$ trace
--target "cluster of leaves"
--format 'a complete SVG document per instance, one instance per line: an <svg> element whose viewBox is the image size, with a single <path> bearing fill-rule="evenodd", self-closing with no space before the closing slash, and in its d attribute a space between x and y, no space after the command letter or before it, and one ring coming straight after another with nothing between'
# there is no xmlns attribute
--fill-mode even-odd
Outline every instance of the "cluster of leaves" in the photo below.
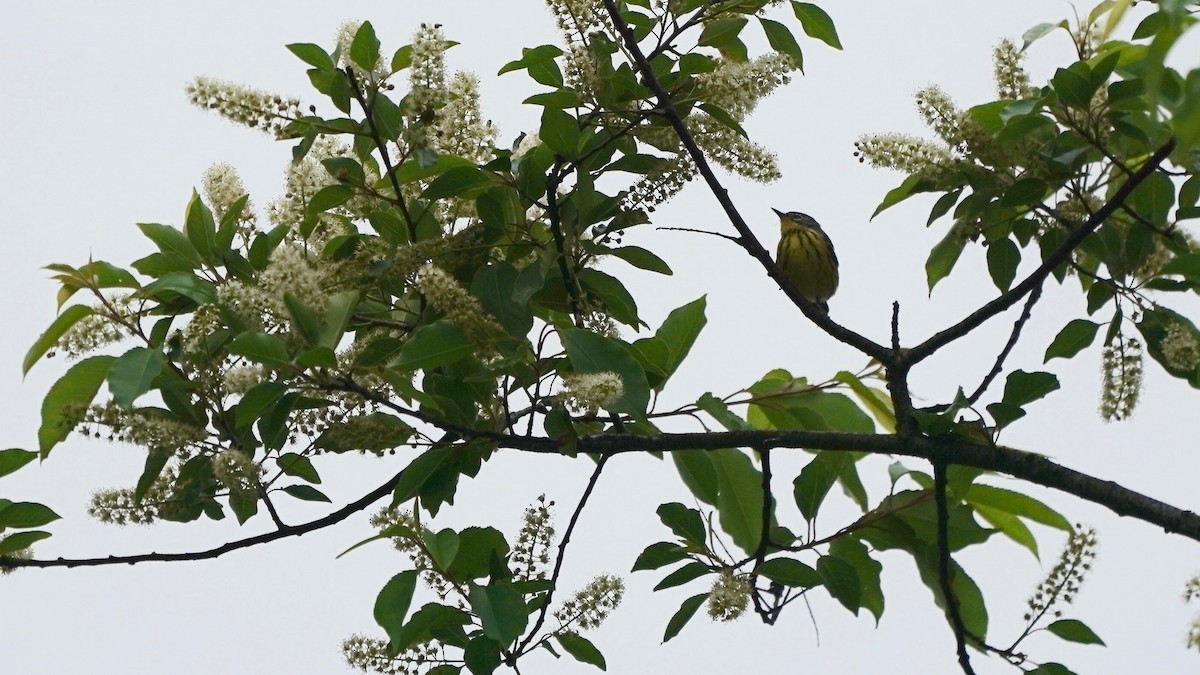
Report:
<svg viewBox="0 0 1200 675"><path fill-rule="evenodd" d="M1103 319L1077 318L1068 321L1045 352L1045 360L1073 357L1094 343L1103 326L1106 352L1140 344L1130 336L1126 318L1131 319L1150 353L1168 373L1200 387L1200 362L1191 346L1200 344L1200 333L1189 319L1163 305L1158 293L1199 292L1194 241L1181 224L1200 215L1200 71L1181 73L1163 64L1163 58L1194 20L1187 2L1162 2L1142 19L1129 41L1109 38L1131 3L1102 2L1084 18L1038 25L1025 34L1020 49L1008 42L996 51L999 99L959 111L946 100L917 100L947 151L934 167L922 167L886 196L876 213L919 193L940 194L929 216L929 226L948 214L953 218L942 241L933 248L926 264L929 289L950 274L968 243L986 246L987 267L998 290L1009 292L1023 260L1045 263L1080 228L1095 229L1052 273L1061 284L1069 276L1077 279L1086 298L1086 315L1107 314ZM1079 56L1077 62L1057 70L1046 86L1029 86L1019 62L1032 43L1061 29L1069 35ZM1124 402L1102 401L1104 417L1120 419L1131 410L1140 382L1140 366L1123 375L1106 365L1106 397L1125 397ZM1169 162L1145 178L1127 195L1114 199L1141 162L1168 143L1174 143ZM1024 412L1014 408L1006 388L1005 399L992 413L994 424L1002 427Z"/></svg>

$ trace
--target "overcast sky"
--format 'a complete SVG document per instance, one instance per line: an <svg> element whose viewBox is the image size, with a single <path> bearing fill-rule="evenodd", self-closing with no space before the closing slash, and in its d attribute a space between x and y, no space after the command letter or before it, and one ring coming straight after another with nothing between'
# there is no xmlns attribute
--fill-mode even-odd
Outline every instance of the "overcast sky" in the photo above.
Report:
<svg viewBox="0 0 1200 675"><path fill-rule="evenodd" d="M4 219L0 301L8 329L0 333L0 447L35 447L41 397L65 367L61 360L43 362L23 381L18 368L25 350L54 317L56 286L41 265L100 259L123 265L151 251L135 222L180 223L187 200L208 165L235 164L260 207L278 195L290 147L188 106L183 86L203 73L317 101L287 42L330 44L342 21L370 19L388 50L405 43L420 22L438 22L459 45L448 54L449 66L481 75L485 113L500 125L502 145L536 126L538 110L519 102L538 88L521 74L493 75L523 47L556 40L553 24L538 0L352 3L280 2L210 2L0 2L0 60L6 104L0 107L0 218ZM732 194L763 241L773 246L778 226L767 206L806 211L827 226L842 262L842 286L830 310L835 319L877 340L885 339L892 300L901 301L904 342L915 343L995 295L977 250L967 251L954 274L930 297L924 283L924 257L946 226L923 227L931 201L913 200L869 222L875 204L903 177L860 166L850 153L860 132L921 130L911 93L934 81L966 106L992 97L990 50L997 40L1070 14L1070 4L1040 0L978 3L920 1L897 3L828 3L846 51L803 40L806 76L763 103L747 129L779 154L785 179L769 186L727 180ZM0 579L0 665L10 673L344 673L338 643L353 632L379 635L370 614L377 590L407 562L381 542L334 561L336 554L368 535L369 510L340 526L206 562L24 571ZM667 463L626 455L613 460L572 543L564 583L567 591L604 572L626 576L627 601L593 637L614 673L683 672L954 673L953 637L906 557L884 553L887 608L877 629L868 613L856 619L821 592L768 628L751 616L720 626L699 615L673 642L659 646L663 628L680 601L707 588L688 586L651 594L662 573L625 573L644 545L670 537L653 514L662 501L691 501ZM644 318L656 327L671 309L707 293L709 326L662 400L669 405L739 390L777 366L817 380L865 365L861 356L809 326L753 261L723 239L643 228L625 241L659 250L677 273L668 279L612 266L633 287ZM1082 594L1066 615L1086 620L1110 647L1075 647L1043 633L1024 644L1033 658L1062 661L1080 672L1193 672L1200 657L1182 648L1187 623L1198 610L1181 602L1184 581L1200 569L1195 544L1047 490L1030 490L1073 519L1098 528L1101 553ZM1098 349L1067 363L1051 362L1064 388L1040 403L1002 440L1188 509L1200 510L1194 479L1200 466L1193 429L1194 391L1149 364L1142 404L1132 421L1106 425L1097 417ZM35 547L39 558L192 551L262 532L270 526L263 516L240 528L233 522L117 529L93 523L84 512L91 490L133 485L145 453L73 436L44 463L0 480L0 497L45 502L65 518L50 527L56 537ZM589 471L590 462L500 454L436 522L448 528L482 521L515 536L523 507L543 492L558 502L560 532ZM1057 557L1062 535L1039 527L1042 562L1000 536L958 557L989 599L992 643L1006 644L1020 629L1025 600ZM957 386L973 387L991 364L1015 316L994 318L985 331L946 350L913 383L921 400L948 401ZM1008 366L1036 371L1048 342L1068 319L1084 316L1083 300L1070 280L1065 289L1049 287ZM408 454L386 459L328 458L318 464L334 502L350 501L394 474ZM711 196L697 185L656 214L656 225L729 230ZM1038 84L1070 50L1063 33L1036 46L1029 65ZM587 673L592 668L538 653L523 673ZM873 501L886 492L886 458L864 467ZM821 521L831 532L855 513L840 497ZM283 517L294 524L324 514L323 508L288 504ZM999 662L975 657L979 673L1014 672ZM991 484L1024 489L1005 477L990 477Z"/></svg>

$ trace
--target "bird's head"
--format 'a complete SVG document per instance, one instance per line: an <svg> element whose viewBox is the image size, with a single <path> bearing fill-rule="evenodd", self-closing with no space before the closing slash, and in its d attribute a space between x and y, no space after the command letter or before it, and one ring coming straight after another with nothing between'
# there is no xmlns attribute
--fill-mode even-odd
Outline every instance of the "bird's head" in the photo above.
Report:
<svg viewBox="0 0 1200 675"><path fill-rule="evenodd" d="M779 216L781 224L781 229L786 230L790 227L802 227L812 229L820 230L821 228L818 222L813 218L805 213L793 211L791 212L783 212L775 208L771 209Z"/></svg>

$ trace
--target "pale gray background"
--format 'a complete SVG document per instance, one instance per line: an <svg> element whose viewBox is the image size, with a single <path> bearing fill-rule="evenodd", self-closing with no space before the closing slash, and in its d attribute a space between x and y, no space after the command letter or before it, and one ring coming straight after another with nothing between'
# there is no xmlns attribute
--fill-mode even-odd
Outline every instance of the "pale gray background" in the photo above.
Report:
<svg viewBox="0 0 1200 675"><path fill-rule="evenodd" d="M289 147L187 105L182 88L197 73L226 78L319 102L308 86L303 65L282 47L291 41L329 44L344 19L371 19L387 51L407 42L419 21L442 23L449 38L462 42L447 55L450 65L480 74L486 114L500 124L503 144L535 126L537 110L519 102L537 88L519 73L495 78L495 70L529 46L557 39L541 2L441 2L275 3L50 2L0 4L0 62L5 103L1 108L0 210L4 223L1 355L4 418L0 447L34 447L40 399L64 367L61 359L41 364L22 382L20 357L53 317L56 286L40 266L53 262L80 264L90 256L124 265L152 250L134 222L179 223L192 187L212 162L235 164L260 208L278 194ZM807 75L764 103L747 128L778 151L786 178L773 186L727 181L749 222L770 246L777 226L766 206L806 210L825 224L838 246L844 282L832 308L835 318L878 340L885 339L891 301L902 302L905 341L916 342L995 294L976 249L965 253L959 270L928 298L922 262L944 227L923 228L931 200L917 199L868 222L876 203L902 176L868 170L851 156L853 140L863 131L922 131L910 94L930 81L940 84L966 106L992 97L990 52L996 40L1072 12L1066 2L828 3L847 50L841 53L804 39ZM370 613L376 592L406 561L380 543L336 561L334 555L369 533L365 513L338 527L207 562L25 571L0 579L0 669L7 673L345 673L337 645L350 632L377 634ZM908 559L885 554L887 610L877 629L868 614L855 618L821 592L812 597L813 620L798 604L772 629L749 616L731 625L714 625L701 615L675 641L659 646L664 625L681 600L704 589L691 586L651 595L660 573L629 574L627 602L593 637L615 673L681 672L954 673L953 639ZM710 324L664 398L665 406L737 390L776 366L820 380L864 360L808 325L749 258L724 240L646 228L627 239L663 253L677 273L667 279L610 265L630 283L653 327L674 307L708 293ZM1074 519L1097 526L1102 544L1094 573L1068 616L1084 618L1111 647L1075 647L1044 634L1025 643L1035 658L1063 661L1081 673L1192 672L1198 657L1182 648L1187 623L1198 610L1180 601L1184 581L1198 569L1195 544L1046 490L1032 490ZM1097 417L1098 352L1095 348L1070 363L1052 363L1064 386L1003 438L1009 444L1045 452L1070 466L1121 482L1181 507L1196 509L1195 392L1149 365L1144 399L1133 421L1105 426ZM243 529L230 522L117 529L97 525L83 513L92 489L131 485L140 471L143 451L72 437L48 459L0 482L2 497L46 502L65 517L36 551L40 558L196 550L263 531L270 523L262 516ZM669 466L648 458L620 457L611 464L573 542L564 586L574 588L599 573L625 574L641 547L668 536L652 514L661 501L689 500ZM543 491L556 500L562 529L591 463L501 453L437 521L442 527L484 521L515 535L522 508ZM986 592L997 645L1019 630L1025 600L1056 557L1062 536L1039 527L1042 563L1000 537L958 558ZM940 355L914 381L917 396L946 401L958 384L973 388L1007 335L1014 312ZM1083 315L1083 300L1069 281L1067 291L1050 286L1009 366L1037 370L1045 345L1066 320ZM325 491L339 503L354 498L396 471L405 456L385 460L319 461ZM730 229L699 185L657 213L656 225ZM1035 48L1030 69L1040 83L1069 48L1062 33ZM542 653L522 664L524 673L588 673L594 669ZM839 497L821 521L829 532L854 513ZM287 504L284 519L298 523L325 512L320 507ZM873 500L887 491L881 458L867 474ZM978 673L1014 672L997 661L975 657ZM1022 487L997 476L991 483Z"/></svg>

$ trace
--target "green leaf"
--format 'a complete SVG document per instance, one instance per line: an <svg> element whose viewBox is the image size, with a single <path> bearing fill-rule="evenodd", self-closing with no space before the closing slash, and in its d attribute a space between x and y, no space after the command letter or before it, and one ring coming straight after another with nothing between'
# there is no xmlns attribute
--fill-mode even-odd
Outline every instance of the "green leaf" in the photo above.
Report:
<svg viewBox="0 0 1200 675"><path fill-rule="evenodd" d="M433 180L428 187L421 193L421 198L431 201L448 197L457 197L464 198L475 194L493 183L491 175L475 166L453 166Z"/></svg>
<svg viewBox="0 0 1200 675"><path fill-rule="evenodd" d="M1154 224L1161 227L1166 225L1169 219L1170 210L1175 204L1176 197L1174 184L1171 177L1161 172L1154 172L1134 188L1128 199L1127 204L1137 211L1139 215Z"/></svg>
<svg viewBox="0 0 1200 675"><path fill-rule="evenodd" d="M67 437L73 429L76 419L64 415L64 409L70 408L76 410L90 405L101 385L105 380L116 359L112 356L98 355L82 360L70 368L50 389L45 396L41 409L42 421L38 431L40 458L45 459L52 448Z"/></svg>
<svg viewBox="0 0 1200 675"><path fill-rule="evenodd" d="M477 271L470 287L471 294L479 299L485 311L498 320L508 334L518 338L525 338L533 326L533 314L527 309L527 302L519 302L516 298L519 273L511 264L502 261L483 267Z"/></svg>
<svg viewBox="0 0 1200 675"><path fill-rule="evenodd" d="M848 609L857 615L862 605L862 594L863 590L858 573L850 563L840 558L828 556L821 556L817 563L816 570L830 594Z"/></svg>
<svg viewBox="0 0 1200 675"><path fill-rule="evenodd" d="M418 327L412 334L391 366L404 371L427 370L435 367L454 363L475 352L475 345L461 328L446 320L440 320L432 324Z"/></svg>
<svg viewBox="0 0 1200 675"><path fill-rule="evenodd" d="M330 55L324 51L324 49L317 45L308 43L296 43L287 45L286 48L306 63L318 69L326 71L332 71L336 67Z"/></svg>
<svg viewBox="0 0 1200 675"><path fill-rule="evenodd" d="M606 671L606 662L600 651L587 639L573 632L564 632L556 635L556 639L565 651L580 662L596 666L602 671Z"/></svg>
<svg viewBox="0 0 1200 675"><path fill-rule="evenodd" d="M34 364L45 354L58 343L59 339L76 323L80 320L95 313L93 308L83 305L73 305L62 312L38 338L26 354L22 366L22 373L27 374Z"/></svg>
<svg viewBox="0 0 1200 675"><path fill-rule="evenodd" d="M625 246L608 250L605 252L638 268L669 276L674 274L667 263L649 250L635 246Z"/></svg>
<svg viewBox="0 0 1200 675"><path fill-rule="evenodd" d="M685 600L669 621L664 633L663 639L663 643L667 642L677 635L690 620L708 597L709 593L703 593L691 597Z"/></svg>
<svg viewBox="0 0 1200 675"><path fill-rule="evenodd" d="M580 136L580 130L578 121L568 113L563 110L555 108L545 108L542 115L539 134L542 143L564 159L574 159L578 156Z"/></svg>
<svg viewBox="0 0 1200 675"><path fill-rule="evenodd" d="M1042 372L1026 372L1022 370L1017 370L1009 374L1006 383L1003 398L1004 403L1012 405L1023 406L1039 399L1060 388L1060 385L1056 376L1050 373Z"/></svg>
<svg viewBox="0 0 1200 675"><path fill-rule="evenodd" d="M329 497L312 486L297 484L282 488L284 492L293 497L299 499L306 501L310 501L332 503Z"/></svg>
<svg viewBox="0 0 1200 675"><path fill-rule="evenodd" d="M426 529L422 532L422 540L429 555L438 570L446 571L453 562L460 548L460 540L457 532L450 528L446 528L436 533Z"/></svg>
<svg viewBox="0 0 1200 675"><path fill-rule="evenodd" d="M169 273L142 288L141 295L152 298L169 299L172 293L188 298L198 305L215 303L217 299L216 289L213 284L190 273Z"/></svg>
<svg viewBox="0 0 1200 675"><path fill-rule="evenodd" d="M189 261L193 267L198 266L201 261L200 255L196 248L185 234L179 230L166 225L150 223L139 223L138 228L158 247L161 252L175 254Z"/></svg>
<svg viewBox="0 0 1200 675"><path fill-rule="evenodd" d="M598 270L588 268L580 271L577 276L580 286L591 295L600 299L614 319L637 329L642 323L638 317L636 301L621 281L614 277Z"/></svg>
<svg viewBox="0 0 1200 675"><path fill-rule="evenodd" d="M981 484L973 484L966 493L965 499L969 504L986 506L1068 532L1073 529L1069 521L1059 513L1043 503L1027 495L1002 488Z"/></svg>
<svg viewBox="0 0 1200 675"><path fill-rule="evenodd" d="M331 209L343 205L353 197L354 191L351 186L339 184L333 184L321 188L309 199L305 209L305 215L309 218L314 218Z"/></svg>
<svg viewBox="0 0 1200 675"><path fill-rule="evenodd" d="M826 12L816 5L793 0L792 7L806 34L825 43L833 48L841 50L842 45L836 31L833 21Z"/></svg>
<svg viewBox="0 0 1200 675"><path fill-rule="evenodd" d="M528 624L529 610L521 596L510 582L494 582L486 586L470 584L469 601L472 610L480 620L485 636L503 644L508 644L520 637Z"/></svg>
<svg viewBox="0 0 1200 675"><path fill-rule="evenodd" d="M931 293L938 282L948 276L954 267L966 244L967 240L958 232L956 228L952 227L944 238L937 244L932 249L925 265L928 287Z"/></svg>
<svg viewBox="0 0 1200 675"><path fill-rule="evenodd" d="M12 449L0 450L0 477L13 473L21 468L36 458L38 454L34 452L16 448Z"/></svg>
<svg viewBox="0 0 1200 675"><path fill-rule="evenodd" d="M494 561L507 559L511 550L501 531L491 527L467 527L457 534L459 542L458 549L447 569L451 577L459 581L483 578L489 576L494 571Z"/></svg>
<svg viewBox="0 0 1200 675"><path fill-rule="evenodd" d="M801 49L792 33L786 26L779 22L760 17L759 20L770 45L775 51L786 54L792 58L798 68L803 72L803 57Z"/></svg>
<svg viewBox="0 0 1200 675"><path fill-rule="evenodd" d="M658 542L648 546L637 558L631 570L636 571L657 569L683 560L687 557L685 548L673 542Z"/></svg>
<svg viewBox="0 0 1200 675"><path fill-rule="evenodd" d="M684 541L693 544L702 549L706 548L707 530L703 518L700 513L679 503L672 502L660 505L656 512L662 522Z"/></svg>
<svg viewBox="0 0 1200 675"><path fill-rule="evenodd" d="M814 520L820 507L832 486L844 469L846 464L850 459L848 453L836 451L822 451L804 467L794 481L794 497L803 517L810 522Z"/></svg>
<svg viewBox="0 0 1200 675"><path fill-rule="evenodd" d="M705 503L716 506L719 492L717 472L713 462L708 453L686 450L670 452L673 462L680 476L684 483L696 498Z"/></svg>
<svg viewBox="0 0 1200 675"><path fill-rule="evenodd" d="M482 635L478 635L469 641L464 649L463 661L471 675L490 675L502 664L502 645L496 641ZM431 669L424 675L435 675ZM455 669L456 674L461 671Z"/></svg>
<svg viewBox="0 0 1200 675"><path fill-rule="evenodd" d="M310 483L316 484L320 484L322 481L318 473L312 464L309 458L295 453L284 453L277 458L276 463L280 469L284 474L300 478Z"/></svg>
<svg viewBox="0 0 1200 675"><path fill-rule="evenodd" d="M1085 644L1095 644L1106 646L1102 639L1083 622L1071 619L1062 619L1054 622L1046 627L1049 632L1067 641Z"/></svg>
<svg viewBox="0 0 1200 675"><path fill-rule="evenodd" d="M435 447L428 450L410 462L404 470L394 490L392 506L397 506L408 501L419 494L425 482L439 470L445 463L451 459L455 451L447 448Z"/></svg>
<svg viewBox="0 0 1200 675"><path fill-rule="evenodd" d="M0 539L0 555L10 555L19 551L23 551L38 541L46 539L52 536L50 532L32 530L30 531L20 532L14 533Z"/></svg>
<svg viewBox="0 0 1200 675"><path fill-rule="evenodd" d="M1043 663L1033 670L1027 671L1027 675L1078 675L1073 671L1058 662Z"/></svg>
<svg viewBox="0 0 1200 675"><path fill-rule="evenodd" d="M318 340L319 345L332 349L336 349L351 319L358 304L360 295L358 290L350 290L338 293L328 298L322 320L322 324Z"/></svg>
<svg viewBox="0 0 1200 675"><path fill-rule="evenodd" d="M744 138L749 138L748 134L731 113L720 107L710 103L702 103L697 107L712 116L715 120L724 126L736 132Z"/></svg>
<svg viewBox="0 0 1200 675"><path fill-rule="evenodd" d="M748 554L754 554L762 540L763 504L762 474L742 450L726 448L713 451L709 453L716 471L719 489L717 507L721 527L740 548Z"/></svg>
<svg viewBox="0 0 1200 675"><path fill-rule="evenodd" d="M349 52L350 59L365 70L372 71L375 67L380 57L380 43L370 22L365 20L359 28L354 37Z"/></svg>
<svg viewBox="0 0 1200 675"><path fill-rule="evenodd" d="M878 622L884 610L884 598L881 587L880 576L882 565L870 556L866 546L856 538L848 537L839 537L832 542L829 548L829 555L850 564L855 570L861 592L861 606L871 612Z"/></svg>
<svg viewBox="0 0 1200 675"><path fill-rule="evenodd" d="M404 624L404 620L408 612L417 583L417 570L408 570L395 575L387 583L378 595L374 607L374 617L376 621L384 630L392 642L399 642Z"/></svg>
<svg viewBox="0 0 1200 675"><path fill-rule="evenodd" d="M216 224L211 211L203 202L197 192L194 189L186 210L184 232L187 237L202 259L214 263L220 259L215 250L216 230Z"/></svg>
<svg viewBox="0 0 1200 675"><path fill-rule="evenodd" d="M570 329L559 333L574 373L616 372L621 378L624 389L621 397L606 409L612 412L625 413L637 416L643 415L649 402L649 387L645 373L625 344L613 338L599 335L583 329Z"/></svg>
<svg viewBox="0 0 1200 675"><path fill-rule="evenodd" d="M278 336L262 333L244 333L233 340L228 346L229 354L245 357L255 362L270 366L283 367L290 367L290 358L284 342Z"/></svg>
<svg viewBox="0 0 1200 675"><path fill-rule="evenodd" d="M1016 275L1018 265L1021 259L1020 251L1011 239L1005 238L990 243L987 248L987 258L989 273L996 287L1003 292L1008 291Z"/></svg>
<svg viewBox="0 0 1200 675"><path fill-rule="evenodd" d="M27 528L43 526L61 518L58 514L48 507L38 503L28 502L11 502L4 506L0 506L0 530L7 528Z"/></svg>
<svg viewBox="0 0 1200 675"><path fill-rule="evenodd" d="M534 48L522 48L522 58L507 64L498 71L497 75L501 75L508 72L525 69L546 61L550 61L563 54L562 50L556 46L552 45L542 45Z"/></svg>
<svg viewBox="0 0 1200 675"><path fill-rule="evenodd" d="M320 322L314 311L305 305L302 301L289 291L284 291L284 303L291 321L292 326L302 339L306 345L314 345L318 341L321 327Z"/></svg>
<svg viewBox="0 0 1200 675"><path fill-rule="evenodd" d="M1074 107L1085 108L1089 106L1094 91L1088 78L1070 69L1059 68L1051 80L1052 85L1062 101Z"/></svg>
<svg viewBox="0 0 1200 675"><path fill-rule="evenodd" d="M1040 557L1036 540L1031 532L1024 522L1014 515L990 507L973 504L976 514L1009 538L1032 552L1035 557Z"/></svg>
<svg viewBox="0 0 1200 675"><path fill-rule="evenodd" d="M246 428L259 418L271 407L280 401L288 387L281 382L262 382L255 385L244 394L234 409L234 421L237 428Z"/></svg>
<svg viewBox="0 0 1200 675"><path fill-rule="evenodd" d="M1044 357L1044 363L1056 357L1071 358L1092 344L1100 327L1097 323L1084 319L1075 319L1070 322L1060 331L1046 351Z"/></svg>
<svg viewBox="0 0 1200 675"><path fill-rule="evenodd" d="M109 389L115 403L126 409L131 409L134 400L151 389L154 381L167 365L166 356L159 350L140 347L136 347L126 352L113 363L107 377Z"/></svg>
<svg viewBox="0 0 1200 675"><path fill-rule="evenodd" d="M683 362L707 322L706 315L706 296L702 296L696 300L672 310L654 336L662 340L667 346L670 356L669 361L663 364L663 369L667 377L671 376Z"/></svg>
<svg viewBox="0 0 1200 675"><path fill-rule="evenodd" d="M740 32L748 22L747 18L737 17L725 17L706 22L703 30L697 41L699 45L716 47L726 58L736 61L743 62L747 60L746 48L739 38Z"/></svg>
<svg viewBox="0 0 1200 675"><path fill-rule="evenodd" d="M790 587L811 588L822 584L823 580L821 575L811 567L800 561L789 558L777 557L765 561L755 569L756 573L771 580Z"/></svg>

